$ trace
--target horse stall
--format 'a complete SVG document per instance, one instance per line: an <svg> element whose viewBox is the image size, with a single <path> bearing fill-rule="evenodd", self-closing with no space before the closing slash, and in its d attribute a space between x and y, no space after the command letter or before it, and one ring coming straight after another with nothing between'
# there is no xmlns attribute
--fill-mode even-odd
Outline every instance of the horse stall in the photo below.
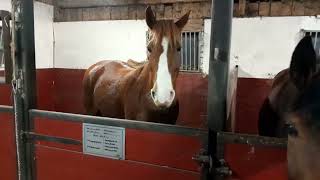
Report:
<svg viewBox="0 0 320 180"><path fill-rule="evenodd" d="M229 54L229 44L222 37L230 39L231 20L218 8L227 7L232 18L233 1L217 2L212 5L216 12L215 17L217 27L211 30L211 34L217 34L216 39L211 37L208 41L213 46L206 53L210 54L209 74L205 76L199 71L187 72L188 68L181 70L176 82L176 94L179 99L180 109L177 123L173 125L86 115L83 103L82 79L88 64L106 56L99 54L102 47L97 46L99 35L115 29L118 33L105 35L104 47L116 46L110 53L116 57L124 57L121 52L133 48L132 58L144 57L145 51L145 37L141 40L142 34L146 35L146 27L143 13L147 4L151 4L158 17L162 17L158 5L167 12L174 0L165 5L159 1L144 1L138 5L135 1L127 1L119 6L113 6L111 2L96 1L88 3L73 1L24 1L16 0L20 6L13 5L15 10L23 7L21 11L14 11L24 17L26 21L19 22L13 27L16 33L10 38L17 43L18 55L12 58L17 62L14 67L14 80L3 81L0 87L0 136L3 140L0 149L0 179L10 180L17 179L38 179L42 180L67 179L85 180L90 179L184 179L189 180L219 178L248 180L287 179L285 140L257 136L257 118L259 109L271 86L270 79L244 78L238 77L238 66L229 72L219 62L214 68L211 63L228 60L226 56L216 54L218 61L214 62L215 47ZM213 93L222 93L224 86L228 88L225 99L227 103L218 113L211 104L215 99ZM172 5L171 9L180 8L179 16L170 15L177 19L194 3L200 7L208 8L212 3L202 0L186 0L189 4L183 8ZM123 6L127 9L136 9L135 18L143 20L134 22L125 20L115 23L121 16ZM194 37L192 42L196 43L198 32L184 32L186 42L188 37ZM124 40L123 42L137 42L137 46L122 44L118 45L114 42ZM99 10L100 22L93 18L92 12ZM96 144L111 143L109 149L104 149ZM219 82L216 78L223 76L227 73L229 78ZM97 59L87 63L84 59L91 58L88 54ZM106 20L106 16L116 16L114 21ZM84 20L76 22L80 11ZM192 18L190 28L199 21ZM114 37L123 33L123 37ZM1 71L0 75L4 75L6 71ZM198 16L192 12L191 17ZM97 33L91 31L97 28ZM83 36L84 31L89 34ZM126 28L129 23L132 27ZM210 9L205 11L211 13ZM141 30L140 34L135 32ZM83 47L79 46L83 42ZM225 127L220 125L225 123Z"/></svg>

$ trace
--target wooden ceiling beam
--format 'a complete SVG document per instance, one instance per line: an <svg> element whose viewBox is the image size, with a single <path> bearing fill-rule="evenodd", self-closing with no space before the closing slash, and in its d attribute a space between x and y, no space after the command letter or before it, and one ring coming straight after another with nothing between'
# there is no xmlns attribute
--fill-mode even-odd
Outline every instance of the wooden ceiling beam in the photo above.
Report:
<svg viewBox="0 0 320 180"><path fill-rule="evenodd" d="M205 2L210 0L56 0L57 6L61 8L88 8L93 7L112 6L116 6L135 5L144 5L148 4L152 5L157 4L166 4L182 2L184 3L197 2Z"/></svg>

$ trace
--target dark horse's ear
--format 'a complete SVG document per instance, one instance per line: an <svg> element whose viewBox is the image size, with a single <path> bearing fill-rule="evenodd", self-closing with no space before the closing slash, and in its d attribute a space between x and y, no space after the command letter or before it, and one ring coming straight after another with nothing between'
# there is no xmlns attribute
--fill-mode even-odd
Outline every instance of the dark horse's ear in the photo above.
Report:
<svg viewBox="0 0 320 180"><path fill-rule="evenodd" d="M187 24L189 17L191 11L189 11L184 15L183 15L179 20L175 22L176 26L181 29Z"/></svg>
<svg viewBox="0 0 320 180"><path fill-rule="evenodd" d="M311 79L316 70L316 53L313 46L312 39L310 36L305 36L304 38L300 40L293 53L290 65L290 77L293 82L298 89L302 89L305 88Z"/></svg>
<svg viewBox="0 0 320 180"><path fill-rule="evenodd" d="M152 29L156 23L156 19L155 15L152 10L150 6L149 5L146 9L146 22L149 28Z"/></svg>

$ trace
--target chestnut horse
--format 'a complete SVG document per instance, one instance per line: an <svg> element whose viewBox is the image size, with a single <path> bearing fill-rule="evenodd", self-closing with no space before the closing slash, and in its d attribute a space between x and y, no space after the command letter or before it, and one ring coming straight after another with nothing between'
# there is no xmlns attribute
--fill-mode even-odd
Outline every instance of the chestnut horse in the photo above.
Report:
<svg viewBox="0 0 320 180"><path fill-rule="evenodd" d="M305 36L297 45L293 53L290 68L282 71L275 77L271 92L265 102L260 111L259 128L259 133L265 136L288 137L287 152L289 180L320 180L320 72L317 68L317 60L315 51L313 47L311 36Z"/></svg>
<svg viewBox="0 0 320 180"><path fill-rule="evenodd" d="M176 95L176 81L180 68L181 31L188 21L190 12L187 13L175 22L172 20L157 20L151 8L147 6L146 13L146 22L151 34L151 39L147 47L148 53L147 61L144 63L135 63L131 59L127 62L115 61L102 61L95 64L88 68L83 78L84 98L84 105L88 114L92 115L126 119L154 122L171 124L175 124L179 113L179 102Z"/></svg>

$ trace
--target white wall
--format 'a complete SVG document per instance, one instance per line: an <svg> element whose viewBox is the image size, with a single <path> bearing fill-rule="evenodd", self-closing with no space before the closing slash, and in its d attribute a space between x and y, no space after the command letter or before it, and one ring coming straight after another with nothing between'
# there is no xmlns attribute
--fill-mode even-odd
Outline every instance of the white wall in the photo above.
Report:
<svg viewBox="0 0 320 180"><path fill-rule="evenodd" d="M91 65L101 60L121 60L126 61L130 58L138 61L142 61L146 59L146 35L147 27L144 20L123 20L119 21L102 21L68 22L54 23L55 45L55 59L54 66L57 68L87 68Z"/></svg>
<svg viewBox="0 0 320 180"><path fill-rule="evenodd" d="M36 64L36 68L52 68L53 66L53 6L38 2L34 2L34 14L35 18L34 22L35 26L35 46ZM2 10L6 10L11 12L11 0L0 0L0 9Z"/></svg>
<svg viewBox="0 0 320 180"><path fill-rule="evenodd" d="M117 60L126 60L130 58L139 61L145 60L146 56L146 35L147 27L144 20L101 21L53 23L53 6L35 2L35 35L36 57L36 68L87 68L92 64L100 60L106 59ZM298 41L301 29L312 30L320 30L320 19L316 17L279 17L233 18L233 25L231 47L231 68L235 65L239 65L239 77L271 78L281 70L288 67L293 49ZM202 69L204 74L208 73L210 29L210 19L206 19L204 25L204 40L201 58L202 64ZM0 0L0 9L11 10L11 0Z"/></svg>
<svg viewBox="0 0 320 180"><path fill-rule="evenodd" d="M0 9L3 10L11 11L11 0L0 0Z"/></svg>
<svg viewBox="0 0 320 180"><path fill-rule="evenodd" d="M314 30L320 30L320 20L315 17L268 17L262 18L259 17L255 18L234 18L233 23L231 47L231 68L235 65L239 65L239 77L271 78L280 71L288 67L291 59L291 55L294 49L294 48L301 36L301 29ZM210 20L205 20L204 45L203 63L202 67L204 72L208 73L209 51L210 27Z"/></svg>
<svg viewBox="0 0 320 180"><path fill-rule="evenodd" d="M34 10L35 22L34 20L35 28L35 46L36 64L36 68L53 68L53 61L54 57L53 48L54 39L53 34L54 34L53 29L53 6L42 3L35 2L34 6Z"/></svg>
<svg viewBox="0 0 320 180"><path fill-rule="evenodd" d="M230 68L239 65L239 77L272 78L276 73L289 66L291 54L300 37L301 29L316 30L320 30L320 20L315 17L303 17L291 17L237 18L233 18L233 25L231 47L231 59ZM126 60L130 58L140 61L146 59L146 39L145 34L147 27L144 20L127 20L125 21L104 21L72 22L54 23L55 40L56 42L54 67L61 68L87 68L94 63L100 60L106 59L113 60ZM208 73L210 37L210 19L206 19L204 25L204 40L201 58L202 64L202 69L204 74Z"/></svg>

